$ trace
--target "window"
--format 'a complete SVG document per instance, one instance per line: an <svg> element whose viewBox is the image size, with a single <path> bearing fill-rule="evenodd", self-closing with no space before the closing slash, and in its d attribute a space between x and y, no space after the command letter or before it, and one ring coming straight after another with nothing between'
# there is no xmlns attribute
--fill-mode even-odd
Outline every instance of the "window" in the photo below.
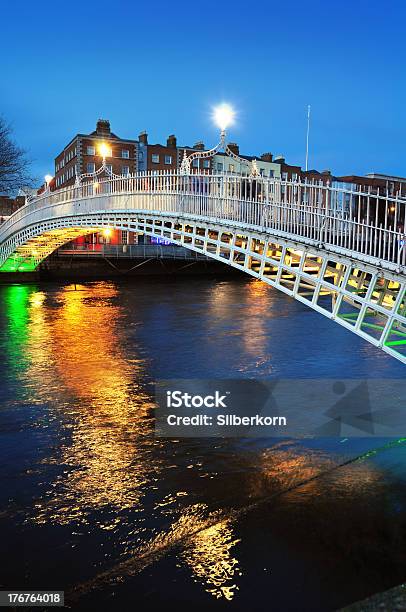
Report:
<svg viewBox="0 0 406 612"><path fill-rule="evenodd" d="M159 154L152 154L151 159L152 159L152 163L159 163Z"/></svg>
<svg viewBox="0 0 406 612"><path fill-rule="evenodd" d="M208 159L203 161L203 166L205 169L209 169L210 167L210 159L209 161Z"/></svg>
<svg viewBox="0 0 406 612"><path fill-rule="evenodd" d="M200 167L199 166L199 161L198 159L194 159L192 162L192 166L196 168Z"/></svg>
<svg viewBox="0 0 406 612"><path fill-rule="evenodd" d="M165 155L165 164L167 165L171 165L172 163L172 156L168 155Z"/></svg>
<svg viewBox="0 0 406 612"><path fill-rule="evenodd" d="M274 177L274 170L270 169L272 170L269 170L269 177L272 178Z"/></svg>
<svg viewBox="0 0 406 612"><path fill-rule="evenodd" d="M259 173L260 171L260 176L265 176L265 170L264 168L260 168Z"/></svg>
<svg viewBox="0 0 406 612"><path fill-rule="evenodd" d="M111 174L113 171L112 164L106 164L107 171L108 170Z"/></svg>
<svg viewBox="0 0 406 612"><path fill-rule="evenodd" d="M222 172L223 170L223 163L219 162L217 164L217 170L218 172Z"/></svg>
<svg viewBox="0 0 406 612"><path fill-rule="evenodd" d="M123 175L128 175L129 173L129 166L122 166L121 173Z"/></svg>
<svg viewBox="0 0 406 612"><path fill-rule="evenodd" d="M234 172L234 164L229 164L229 172Z"/></svg>
<svg viewBox="0 0 406 612"><path fill-rule="evenodd" d="M121 152L121 157L127 159L129 159L130 155L129 154L129 150L125 149L124 148Z"/></svg>
<svg viewBox="0 0 406 612"><path fill-rule="evenodd" d="M297 177L298 177L297 173L293 173L292 175L292 179L293 181L297 181Z"/></svg>
<svg viewBox="0 0 406 612"><path fill-rule="evenodd" d="M124 230L122 230L121 233L121 243L124 244L128 244L128 231Z"/></svg>
<svg viewBox="0 0 406 612"><path fill-rule="evenodd" d="M87 155L95 155L95 147L93 146L87 146Z"/></svg>
<svg viewBox="0 0 406 612"><path fill-rule="evenodd" d="M95 172L95 163L87 163L87 173L91 173Z"/></svg>
<svg viewBox="0 0 406 612"><path fill-rule="evenodd" d="M142 161L143 161L144 157L144 154L142 150L140 153L139 151L139 160Z"/></svg>
<svg viewBox="0 0 406 612"><path fill-rule="evenodd" d="M283 180L287 180L288 178L288 174L287 172L283 172L282 174L282 178Z"/></svg>

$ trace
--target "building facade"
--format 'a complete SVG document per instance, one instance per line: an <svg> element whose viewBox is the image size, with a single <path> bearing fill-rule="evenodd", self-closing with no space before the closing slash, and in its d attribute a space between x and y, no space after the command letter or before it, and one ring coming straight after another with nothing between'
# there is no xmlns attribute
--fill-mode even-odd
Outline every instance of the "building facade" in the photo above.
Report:
<svg viewBox="0 0 406 612"><path fill-rule="evenodd" d="M0 195L0 223L7 219L11 215L19 208L24 205L25 201L24 197L18 196L16 198L12 198L8 196L4 195Z"/></svg>
<svg viewBox="0 0 406 612"><path fill-rule="evenodd" d="M252 162L255 160L260 175L269 178L280 178L281 174L281 169L280 164L274 161L271 153L265 153L258 157L245 155L240 154L238 143L229 143L228 146L230 150L242 159L246 160L246 163L240 161L231 157L224 153L218 153L214 156L213 163L213 172L218 173L222 172L246 176L250 174Z"/></svg>
<svg viewBox="0 0 406 612"><path fill-rule="evenodd" d="M126 175L137 171L138 141L121 138L111 131L109 120L98 119L96 130L88 134L77 134L59 154L55 159L54 188L59 189L74 184L76 172L80 174L96 172L101 166L104 152L106 163L112 172L118 175Z"/></svg>
<svg viewBox="0 0 406 612"><path fill-rule="evenodd" d="M363 176L354 175L334 177L330 171L304 170L298 165L287 164L283 155L274 156L268 152L257 157L240 154L238 143L229 143L228 147L236 158L220 152L210 157L204 157L205 145L201 140L190 146L178 146L175 134L168 135L166 144L149 144L147 132L141 132L137 140L123 139L112 132L108 120L98 119L95 131L88 134L77 134L55 159L55 175L50 184L51 189L58 189L74 184L76 174L91 174L101 167L104 156L109 169L116 175L127 175L138 171L153 172L175 171L180 168L185 154L189 156L198 151L204 155L192 161L192 170L209 174L228 173L243 176L249 176L254 159L260 176L281 179L280 194L283 202L289 201L292 190L299 195L300 201L309 205L320 207L327 206L351 216L357 215L362 221L375 215L377 222L398 228L405 225L405 210L394 210L390 203L384 204L373 195L385 194L389 197L398 194L406 198L406 178L374 173ZM125 232L111 230L79 239L74 243L79 247L96 249L103 244L133 244L144 238ZM9 199L7 207L0 205L0 216L9 216L15 209L16 204ZM330 197L324 186L335 187L339 190ZM258 183L250 187L257 194L262 188ZM300 183L299 188L289 185L290 182ZM351 192L358 192L356 199Z"/></svg>
<svg viewBox="0 0 406 612"><path fill-rule="evenodd" d="M138 148L138 169L141 171L162 171L172 171L177 169L178 165L178 159L177 140L175 135L168 136L166 145L156 144L150 144L148 141L148 135L146 131L139 133Z"/></svg>
<svg viewBox="0 0 406 612"><path fill-rule="evenodd" d="M332 186L339 191L334 194L340 208L348 215L362 222L372 221L378 225L400 231L404 231L405 227L406 187L406 179L399 177L371 173L364 176L350 175L334 177ZM400 206L395 204L391 199L397 196L405 198L405 203Z"/></svg>
<svg viewBox="0 0 406 612"><path fill-rule="evenodd" d="M207 150L203 141L198 141L192 146L186 145L178 148L178 167L181 167L182 161L186 152L186 157L190 157L193 153L200 152L204 153ZM192 159L191 168L193 171L205 173L212 173L214 167L213 162L213 157L205 157L201 158Z"/></svg>

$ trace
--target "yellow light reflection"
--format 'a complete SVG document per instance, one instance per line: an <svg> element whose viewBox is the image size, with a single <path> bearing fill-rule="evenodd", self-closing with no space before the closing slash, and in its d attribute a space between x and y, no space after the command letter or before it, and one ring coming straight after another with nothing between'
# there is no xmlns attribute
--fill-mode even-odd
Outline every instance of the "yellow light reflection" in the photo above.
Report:
<svg viewBox="0 0 406 612"><path fill-rule="evenodd" d="M136 507L152 471L158 470L159 460L152 465L149 460L150 446L157 444L152 434L152 422L150 418L151 400L134 382L141 367L140 362L126 361L121 355L116 326L120 324L120 308L114 305L115 287L108 283L100 283L96 286L66 287L53 298L58 308L43 310L44 297L40 292L31 297L30 338L27 349L31 364L29 372L30 381L37 385L37 401L56 404L56 409L64 419L72 421L70 440L61 447L61 456L57 462L66 465L65 476L52 484L52 492L42 503L38 503L36 520L42 522L68 523L73 520L86 521L87 514L95 508L108 507L117 511ZM116 515L110 515L100 528L111 529L119 520ZM136 439L142 439L142 444L137 446Z"/></svg>
<svg viewBox="0 0 406 612"><path fill-rule="evenodd" d="M210 312L210 325L215 326L222 321L227 321L228 333L234 335L236 344L235 359L241 353L241 359L236 366L240 372L252 368L252 361L246 359L247 352L258 367L265 364L272 370L272 355L270 351L269 333L267 327L269 319L275 316L281 316L272 308L274 300L278 300L278 295L264 282L257 280L252 280L240 285L225 282L217 284L211 292L209 304ZM241 343L241 351L238 350L238 343Z"/></svg>
<svg viewBox="0 0 406 612"><path fill-rule="evenodd" d="M197 580L203 584L206 591L218 599L223 598L229 600L233 598L238 587L236 583L236 578L242 575L239 567L238 560L232 555L232 549L241 541L234 536L230 520L223 520L212 525L193 536L191 543L182 553L182 557L190 567Z"/></svg>

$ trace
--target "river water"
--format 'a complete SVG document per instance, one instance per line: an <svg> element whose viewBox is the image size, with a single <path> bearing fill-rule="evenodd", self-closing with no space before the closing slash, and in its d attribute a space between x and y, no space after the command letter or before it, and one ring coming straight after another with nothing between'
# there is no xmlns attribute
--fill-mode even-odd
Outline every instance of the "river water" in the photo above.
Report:
<svg viewBox="0 0 406 612"><path fill-rule="evenodd" d="M255 280L190 279L150 281L138 278L130 283L98 282L74 286L66 284L13 285L0 287L0 528L1 564L0 589L60 589L74 610L148 610L173 606L180 610L221 610L330 611L406 580L406 444L401 440L363 439L327 439L300 441L285 439L156 439L153 418L155 380L175 378L233 378L404 377L404 366L367 343L299 303Z"/></svg>

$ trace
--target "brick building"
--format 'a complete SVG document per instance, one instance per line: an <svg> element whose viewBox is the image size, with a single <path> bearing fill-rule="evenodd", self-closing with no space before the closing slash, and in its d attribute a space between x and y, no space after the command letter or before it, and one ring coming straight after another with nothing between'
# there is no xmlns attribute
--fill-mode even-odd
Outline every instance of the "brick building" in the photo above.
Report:
<svg viewBox="0 0 406 612"><path fill-rule="evenodd" d="M107 150L106 163L115 174L122 175L137 172L138 142L135 140L124 139L111 132L109 120L98 119L96 130L88 134L77 134L67 145L55 159L55 169L54 184L57 189L74 184L76 171L80 174L93 172L102 166L102 159L101 146Z"/></svg>
<svg viewBox="0 0 406 612"><path fill-rule="evenodd" d="M180 167L184 156L184 151L188 157L197 151L202 152L206 151L205 145L203 141L197 141L192 147L187 145L178 148L178 167ZM209 173L213 171L214 165L214 158L204 158L200 159L198 158L193 160L192 161L191 168L195 171L201 171L205 173Z"/></svg>
<svg viewBox="0 0 406 612"><path fill-rule="evenodd" d="M388 193L389 196L394 196L398 193L402 197L406 197L406 179L401 177L372 173L370 173L364 176L350 175L335 177L333 177L338 186L342 186L347 185L350 190L351 186L355 186L359 189L366 191L369 189L375 193Z"/></svg>
<svg viewBox="0 0 406 612"><path fill-rule="evenodd" d="M107 150L106 161L114 174L123 175L139 171L157 172L172 171L180 168L185 150L188 157L197 151L205 152L204 142L198 141L192 146L178 146L176 136L172 134L167 137L166 144L149 144L147 131L140 133L137 140L122 139L111 131L109 121L100 119L97 123L96 130L88 134L77 134L55 159L55 175L51 183L51 190L74 184L76 171L80 174L93 172L99 169L102 163L101 145ZM213 157L193 160L192 170L208 173L226 172L244 176L250 172L250 163L255 159L259 172L262 176L282 178L281 195L285 202L290 196L289 190L295 190L295 187L286 186L285 180L289 181L314 184L321 186L329 185L342 189L330 199L325 189L302 188L298 192L302 202L312 205L340 208L355 215L354 198L344 190L353 190L392 195L399 193L406 198L406 179L382 174L370 174L362 177L353 175L334 177L330 171L304 170L298 165L287 164L284 156L274 156L270 153L264 153L258 157L240 154L238 143L229 143L229 149L249 163L242 163L238 160L219 152ZM391 205L385 207L375 198L361 196L358 200L361 204L361 216L365 218L372 213L376 214L378 221L399 226L405 224L405 209L397 210L395 215ZM76 241L76 245L97 250L97 246L104 243L117 244L132 244L139 238L130 232L122 232L111 230L97 235L87 236ZM252 187L258 196L259 183Z"/></svg>
<svg viewBox="0 0 406 612"><path fill-rule="evenodd" d="M148 135L146 131L139 133L138 150L138 169L141 171L164 171L175 170L178 166L178 157L177 140L175 135L168 136L166 145L156 144L150 144L148 141Z"/></svg>
<svg viewBox="0 0 406 612"><path fill-rule="evenodd" d="M25 203L25 198L21 196L17 196L16 198L12 198L8 196L4 195L0 195L0 223L2 223Z"/></svg>
<svg viewBox="0 0 406 612"><path fill-rule="evenodd" d="M373 221L385 227L404 231L405 225L406 190L406 178L391 176L380 174L370 173L365 176L351 175L334 177L332 186L343 191L337 194L336 198L339 202L340 207L350 215L362 221ZM405 203L402 202L400 206L396 206L391 199L399 196L405 199ZM378 195L382 198L373 197Z"/></svg>

